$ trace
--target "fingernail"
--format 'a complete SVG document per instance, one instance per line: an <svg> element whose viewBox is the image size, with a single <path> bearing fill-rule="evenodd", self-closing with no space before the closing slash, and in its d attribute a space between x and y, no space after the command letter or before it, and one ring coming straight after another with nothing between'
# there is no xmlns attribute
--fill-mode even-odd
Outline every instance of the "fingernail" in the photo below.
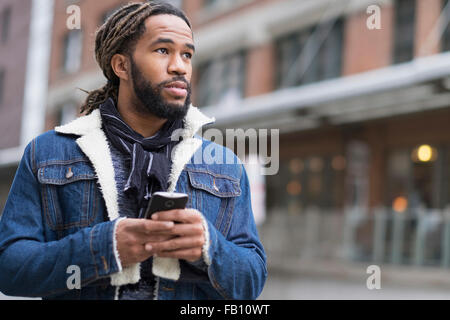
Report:
<svg viewBox="0 0 450 320"><path fill-rule="evenodd" d="M158 219L158 215L157 214L153 214L152 217L153 220L157 220Z"/></svg>
<svg viewBox="0 0 450 320"><path fill-rule="evenodd" d="M153 248L151 245L147 244L145 247L146 251L151 251Z"/></svg>
<svg viewBox="0 0 450 320"><path fill-rule="evenodd" d="M174 223L172 222L168 222L167 221L166 226L170 228L174 226Z"/></svg>

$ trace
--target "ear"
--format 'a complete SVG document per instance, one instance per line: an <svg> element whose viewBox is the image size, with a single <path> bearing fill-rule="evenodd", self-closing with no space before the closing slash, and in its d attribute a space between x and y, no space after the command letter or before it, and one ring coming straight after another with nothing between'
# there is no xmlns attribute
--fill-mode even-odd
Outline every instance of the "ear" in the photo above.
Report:
<svg viewBox="0 0 450 320"><path fill-rule="evenodd" d="M128 58L124 55L120 54L116 54L112 57L111 62L111 66L114 72L118 78L122 80L127 81L129 80L129 62Z"/></svg>

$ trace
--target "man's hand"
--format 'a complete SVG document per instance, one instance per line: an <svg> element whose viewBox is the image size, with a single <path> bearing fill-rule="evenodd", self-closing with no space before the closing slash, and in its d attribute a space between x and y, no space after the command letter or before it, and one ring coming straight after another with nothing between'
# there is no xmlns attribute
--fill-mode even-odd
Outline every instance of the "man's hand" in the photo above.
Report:
<svg viewBox="0 0 450 320"><path fill-rule="evenodd" d="M156 221L145 219L125 219L120 221L119 220L116 230L116 234L117 247L121 263L123 267L126 267L136 263L145 261L153 255L154 251L151 245L145 245L149 243L156 243L163 241L168 241L174 237L170 231L174 228L174 223L169 221Z"/></svg>
<svg viewBox="0 0 450 320"><path fill-rule="evenodd" d="M175 210L156 213L152 215L152 220L156 222L177 222L172 229L162 233L168 236L169 240L157 242L149 241L148 245L149 245L153 248L153 252L159 257L183 259L190 262L194 262L201 259L203 246L205 242L205 233L201 214L197 210L189 209L183 210Z"/></svg>

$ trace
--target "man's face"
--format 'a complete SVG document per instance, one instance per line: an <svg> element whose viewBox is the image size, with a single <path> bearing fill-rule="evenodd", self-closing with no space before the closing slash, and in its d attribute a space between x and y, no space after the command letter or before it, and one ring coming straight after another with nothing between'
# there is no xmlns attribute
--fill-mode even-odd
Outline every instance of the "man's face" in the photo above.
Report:
<svg viewBox="0 0 450 320"><path fill-rule="evenodd" d="M194 50L192 31L183 19L172 15L158 15L146 19L146 32L138 41L131 61L131 76L135 95L138 100L138 108L143 112L149 112L160 118L171 119L184 118L190 106L192 66L191 62Z"/></svg>

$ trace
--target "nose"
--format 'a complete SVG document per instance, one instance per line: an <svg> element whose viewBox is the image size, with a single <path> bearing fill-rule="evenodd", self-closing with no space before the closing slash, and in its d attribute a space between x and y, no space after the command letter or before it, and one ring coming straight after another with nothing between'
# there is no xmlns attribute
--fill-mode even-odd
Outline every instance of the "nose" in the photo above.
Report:
<svg viewBox="0 0 450 320"><path fill-rule="evenodd" d="M170 60L168 68L168 72L169 74L182 75L186 75L187 71L187 66L186 64L180 56L176 55L174 55Z"/></svg>

